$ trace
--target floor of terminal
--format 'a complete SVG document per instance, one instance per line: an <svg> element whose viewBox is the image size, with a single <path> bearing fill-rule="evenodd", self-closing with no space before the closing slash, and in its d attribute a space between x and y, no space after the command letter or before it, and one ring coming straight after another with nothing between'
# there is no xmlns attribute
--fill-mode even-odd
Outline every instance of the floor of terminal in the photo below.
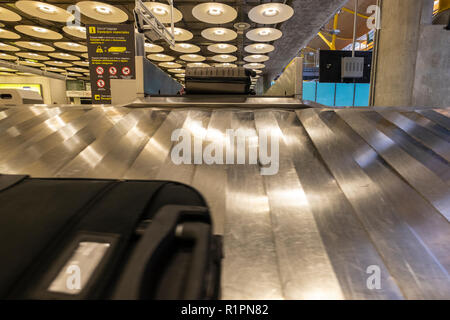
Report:
<svg viewBox="0 0 450 320"><path fill-rule="evenodd" d="M225 256L223 266L222 299L382 299L417 299L446 298L450 297L450 224L450 173L448 169L450 128L449 111L444 109L410 109L338 110L313 108L298 110L191 109L100 107L36 107L0 108L0 153L0 172L14 174L25 173L37 177L70 177L174 180L194 186L204 195L212 211L216 232L224 234ZM176 128L184 128L206 142L224 138L226 129L246 128L250 134L249 140L259 142L257 135L265 128L279 136L279 170L277 175L260 175L261 165L176 165L169 159L172 147L171 134ZM381 283L372 282L372 275L379 275Z"/></svg>

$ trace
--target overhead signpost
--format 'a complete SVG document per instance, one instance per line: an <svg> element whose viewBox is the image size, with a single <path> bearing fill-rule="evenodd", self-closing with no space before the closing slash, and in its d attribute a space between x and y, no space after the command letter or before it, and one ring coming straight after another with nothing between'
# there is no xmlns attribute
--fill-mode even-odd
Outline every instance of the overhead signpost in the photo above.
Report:
<svg viewBox="0 0 450 320"><path fill-rule="evenodd" d="M132 24L97 24L87 26L87 41L90 67L90 73L92 96L92 104L110 104L111 100L110 79L136 79L135 64L135 30Z"/></svg>

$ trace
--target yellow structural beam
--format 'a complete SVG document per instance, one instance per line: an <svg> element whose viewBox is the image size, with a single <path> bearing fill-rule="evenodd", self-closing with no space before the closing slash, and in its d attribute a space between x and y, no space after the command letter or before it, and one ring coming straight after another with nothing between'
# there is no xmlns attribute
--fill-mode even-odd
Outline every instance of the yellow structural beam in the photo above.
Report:
<svg viewBox="0 0 450 320"><path fill-rule="evenodd" d="M441 13L442 12L450 9L450 0L440 0L439 2L439 6L438 13Z"/></svg>
<svg viewBox="0 0 450 320"><path fill-rule="evenodd" d="M339 14L335 14L333 24L333 31L336 31L338 27L338 22ZM334 33L333 32L332 39L332 50L336 50L336 41L337 35Z"/></svg>
<svg viewBox="0 0 450 320"><path fill-rule="evenodd" d="M352 14L354 14L356 13L352 10L345 7L343 7L342 10ZM369 19L369 16L366 16L362 14L358 13L357 15L362 18L367 19Z"/></svg>
<svg viewBox="0 0 450 320"><path fill-rule="evenodd" d="M320 32L319 31L318 35L329 47L332 50L335 50L335 48L333 49L333 45L332 41L330 41Z"/></svg>

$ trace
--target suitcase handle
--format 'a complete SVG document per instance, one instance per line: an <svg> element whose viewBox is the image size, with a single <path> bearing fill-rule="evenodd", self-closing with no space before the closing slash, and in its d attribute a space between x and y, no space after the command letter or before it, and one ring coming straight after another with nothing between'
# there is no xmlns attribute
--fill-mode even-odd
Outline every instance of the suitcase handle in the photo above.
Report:
<svg viewBox="0 0 450 320"><path fill-rule="evenodd" d="M145 284L154 283L154 279L159 275L152 272L157 266L158 262L158 258L163 256L170 249L170 245L176 236L195 240L195 244L194 255L188 281L183 299L198 299L202 292L201 279L205 273L204 266L207 265L206 260L208 256L210 225L210 221L207 208L198 206L167 205L161 208L157 213L151 223L146 229L131 256L119 281L112 299L127 300L136 300L142 298L141 289ZM200 222L204 222L202 227L198 226L203 224Z"/></svg>

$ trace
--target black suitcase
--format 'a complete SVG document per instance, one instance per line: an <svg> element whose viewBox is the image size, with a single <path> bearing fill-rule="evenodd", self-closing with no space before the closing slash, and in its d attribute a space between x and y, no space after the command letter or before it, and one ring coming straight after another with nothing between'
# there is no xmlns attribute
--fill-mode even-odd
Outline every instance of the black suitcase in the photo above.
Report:
<svg viewBox="0 0 450 320"><path fill-rule="evenodd" d="M223 67L194 67L196 68L186 67L185 84L186 88L185 89L187 94L250 94L251 76L255 74L250 70L240 67L231 68Z"/></svg>
<svg viewBox="0 0 450 320"><path fill-rule="evenodd" d="M221 241L220 237L212 235L212 225L208 209L202 196L190 187L178 183L158 181L128 181L73 179L37 179L24 176L0 175L0 298L8 299L219 299L220 264L222 256Z"/></svg>

